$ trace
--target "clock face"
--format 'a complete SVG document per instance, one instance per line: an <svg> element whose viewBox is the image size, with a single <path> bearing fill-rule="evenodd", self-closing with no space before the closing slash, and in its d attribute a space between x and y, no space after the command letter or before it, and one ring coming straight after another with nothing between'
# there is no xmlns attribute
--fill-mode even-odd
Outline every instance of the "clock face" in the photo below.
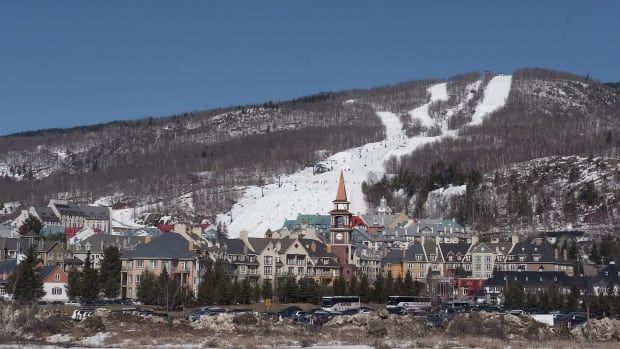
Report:
<svg viewBox="0 0 620 349"><path fill-rule="evenodd" d="M336 237L336 240L342 240L343 238L343 234L341 233L337 233L335 237Z"/></svg>

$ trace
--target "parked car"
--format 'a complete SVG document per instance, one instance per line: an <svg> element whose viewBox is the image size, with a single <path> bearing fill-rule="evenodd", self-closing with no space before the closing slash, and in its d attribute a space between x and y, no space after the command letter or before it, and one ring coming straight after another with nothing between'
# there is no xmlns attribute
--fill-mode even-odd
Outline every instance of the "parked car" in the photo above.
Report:
<svg viewBox="0 0 620 349"><path fill-rule="evenodd" d="M342 314L345 315L354 315L360 313L360 309L358 308L352 308L354 309L349 309L342 311Z"/></svg>
<svg viewBox="0 0 620 349"><path fill-rule="evenodd" d="M71 300L67 302L66 301L65 305L75 307L80 307L81 305L80 303L75 300Z"/></svg>
<svg viewBox="0 0 620 349"><path fill-rule="evenodd" d="M372 313L372 309L368 307L360 307L359 310L360 313L365 314L370 314Z"/></svg>
<svg viewBox="0 0 620 349"><path fill-rule="evenodd" d="M282 310L279 312L277 313L283 318L292 318L296 313L297 312L302 310L302 309L296 306L292 306Z"/></svg>
<svg viewBox="0 0 620 349"><path fill-rule="evenodd" d="M309 319L309 315L307 311L297 311L293 316L293 320L297 322L305 322Z"/></svg>
<svg viewBox="0 0 620 349"><path fill-rule="evenodd" d="M401 315L406 315L407 313L406 309L402 307L394 307L392 308L388 308L388 313L392 314Z"/></svg>
<svg viewBox="0 0 620 349"><path fill-rule="evenodd" d="M524 311L520 309L511 309L506 311L506 314L516 315L516 316L525 314L524 313Z"/></svg>

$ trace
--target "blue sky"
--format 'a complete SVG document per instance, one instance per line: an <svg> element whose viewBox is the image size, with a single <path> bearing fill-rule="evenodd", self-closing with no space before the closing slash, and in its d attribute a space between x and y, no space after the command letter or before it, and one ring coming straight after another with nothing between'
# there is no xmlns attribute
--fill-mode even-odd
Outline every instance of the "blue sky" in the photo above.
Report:
<svg viewBox="0 0 620 349"><path fill-rule="evenodd" d="M620 1L206 1L56 1L0 1L0 135L26 130L83 125L114 120L166 115L214 107L292 98L321 91L368 87L407 80L435 77L443 78L463 72L489 70L506 73L523 66L546 67L590 76L603 81L620 81L620 26Z"/></svg>

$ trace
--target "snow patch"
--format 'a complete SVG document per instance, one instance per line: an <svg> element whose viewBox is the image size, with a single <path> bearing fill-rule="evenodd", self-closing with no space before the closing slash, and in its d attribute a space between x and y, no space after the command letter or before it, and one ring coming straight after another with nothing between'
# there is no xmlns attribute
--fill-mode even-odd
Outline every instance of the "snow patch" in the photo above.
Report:
<svg viewBox="0 0 620 349"><path fill-rule="evenodd" d="M472 121L467 124L471 126L483 124L482 123L485 117L498 110L504 106L508 97L510 91L512 80L512 76L500 75L492 78L486 86L482 102L478 105L475 112L472 116Z"/></svg>

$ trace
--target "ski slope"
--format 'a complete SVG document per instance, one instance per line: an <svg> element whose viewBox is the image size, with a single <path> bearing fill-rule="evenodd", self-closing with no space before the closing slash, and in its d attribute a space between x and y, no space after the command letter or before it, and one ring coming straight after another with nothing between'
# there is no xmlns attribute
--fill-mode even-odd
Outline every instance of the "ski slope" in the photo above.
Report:
<svg viewBox="0 0 620 349"><path fill-rule="evenodd" d="M454 136L456 132L443 132L441 136L429 137L423 136L407 137L402 129L402 124L398 116L388 111L379 111L377 114L386 128L386 138L382 141L368 144L334 154L324 162L333 167L330 171L313 175L312 168L307 168L290 175L281 176L281 186L276 183L267 185L262 188L254 186L247 187L244 194L228 213L218 215L217 221L226 224L231 237L237 237L240 231L247 230L249 236L261 237L267 229L280 229L286 219L294 219L299 214L325 214L332 209L332 201L335 196L340 170L344 172L345 183L352 213L357 214L365 213L367 208L361 188L361 183L368 178L369 173L375 173L378 178L384 174L384 162L394 155L398 157L410 153L420 146L447 136ZM430 98L429 102L409 112L410 116L419 120L425 126L430 127L438 123L429 116L428 109L432 102L448 99L447 83L440 83L428 87ZM498 93L488 90L507 86L504 78L494 82L495 78L490 81L485 90L485 97L480 109L475 110L480 118L500 107L506 98L504 89ZM510 80L508 80L508 90L510 87Z"/></svg>
<svg viewBox="0 0 620 349"><path fill-rule="evenodd" d="M510 91L512 76L499 75L492 78L487 85L485 89L485 93L482 101L477 107L475 112L472 116L472 121L468 124L469 126L482 124L485 117L501 108L505 105L507 99Z"/></svg>

